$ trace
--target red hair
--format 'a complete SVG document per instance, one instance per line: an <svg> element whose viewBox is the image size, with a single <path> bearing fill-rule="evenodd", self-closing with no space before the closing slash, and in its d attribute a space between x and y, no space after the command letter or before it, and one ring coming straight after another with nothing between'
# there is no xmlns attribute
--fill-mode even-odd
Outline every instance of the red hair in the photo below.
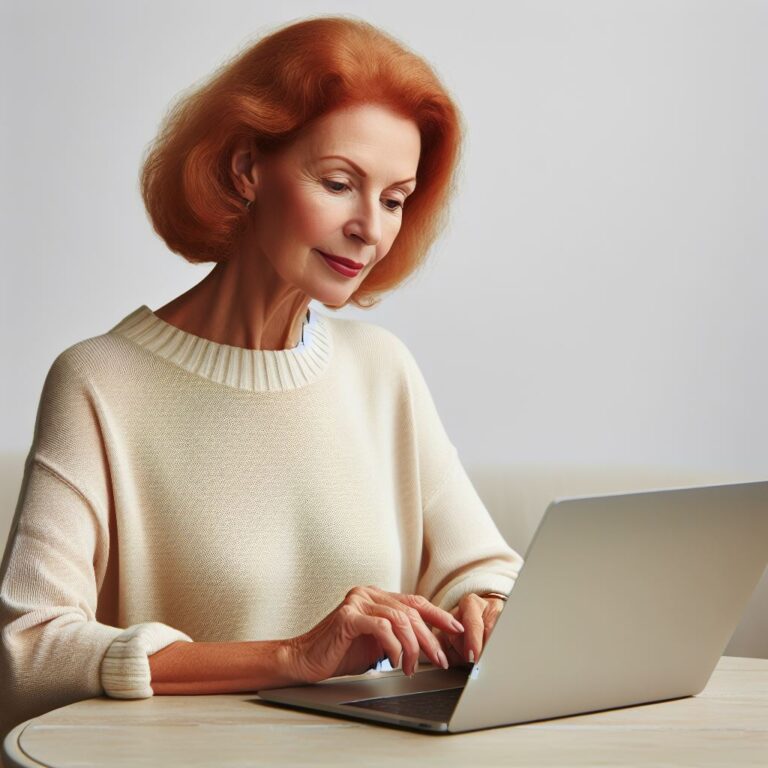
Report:
<svg viewBox="0 0 768 768"><path fill-rule="evenodd" d="M387 256L378 262L348 301L364 309L378 303L378 295L395 288L424 263L430 247L446 225L448 203L454 189L464 131L461 113L428 63L392 37L365 21L339 16L312 17L277 29L221 65L204 83L172 105L144 159L140 177L141 194L154 229L171 250L193 263L224 261L231 256L244 229L248 213L229 173L233 148L240 139L251 139L265 155L290 143L307 123L339 107L376 102L415 122L420 130L421 144L416 187L402 211L402 226Z"/></svg>

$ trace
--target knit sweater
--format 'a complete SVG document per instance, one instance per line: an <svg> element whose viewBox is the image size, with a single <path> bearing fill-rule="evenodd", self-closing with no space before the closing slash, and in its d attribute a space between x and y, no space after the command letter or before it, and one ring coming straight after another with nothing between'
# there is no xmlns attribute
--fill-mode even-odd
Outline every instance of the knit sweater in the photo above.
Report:
<svg viewBox="0 0 768 768"><path fill-rule="evenodd" d="M16 513L0 571L0 734L22 721L78 700L99 696L140 698L152 696L148 656L178 640L212 642L281 639L307 632L336 607L353 586L375 585L389 591L420 594L449 611L466 592L510 592L523 561L504 541L473 486L442 423L420 369L404 343L390 331L371 323L319 314L312 309L299 346L282 350L252 350L214 342L175 328L143 304L106 333L75 343L54 359L43 386Z"/></svg>

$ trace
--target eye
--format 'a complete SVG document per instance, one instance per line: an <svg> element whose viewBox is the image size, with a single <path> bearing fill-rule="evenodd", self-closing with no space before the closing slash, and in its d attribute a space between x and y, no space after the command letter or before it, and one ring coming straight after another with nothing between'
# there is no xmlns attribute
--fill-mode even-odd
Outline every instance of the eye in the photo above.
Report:
<svg viewBox="0 0 768 768"><path fill-rule="evenodd" d="M324 179L323 182L328 189L333 192L340 193L346 189L350 189L348 185L342 182L329 179ZM386 200L386 203L394 203L394 206L386 205L387 210L395 212L403 207L403 202L397 199L391 198ZM335 187L330 185L336 185Z"/></svg>
<svg viewBox="0 0 768 768"><path fill-rule="evenodd" d="M328 179L324 180L324 184L330 188L329 185L338 185L343 189L335 189L331 188L331 191L337 192L341 192L345 188L349 189L348 185L344 184L344 183Z"/></svg>

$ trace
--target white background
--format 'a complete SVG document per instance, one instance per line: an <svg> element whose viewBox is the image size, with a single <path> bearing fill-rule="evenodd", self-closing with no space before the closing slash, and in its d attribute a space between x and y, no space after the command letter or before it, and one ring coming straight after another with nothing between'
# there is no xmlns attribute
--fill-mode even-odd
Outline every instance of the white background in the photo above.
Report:
<svg viewBox="0 0 768 768"><path fill-rule="evenodd" d="M768 3L727 0L466 2L239 2L51 2L2 0L0 16L0 200L2 395L1 451L28 451L42 383L55 356L80 339L101 334L143 303L155 310L202 279L212 265L189 265L154 236L138 192L141 158L171 101L242 47L287 21L328 13L351 14L372 22L420 53L435 67L464 113L470 131L449 229L434 247L429 268L373 310L344 309L338 314L384 325L406 341L422 368L449 434L465 462L636 464L745 472L765 477L768 463L767 265Z"/></svg>

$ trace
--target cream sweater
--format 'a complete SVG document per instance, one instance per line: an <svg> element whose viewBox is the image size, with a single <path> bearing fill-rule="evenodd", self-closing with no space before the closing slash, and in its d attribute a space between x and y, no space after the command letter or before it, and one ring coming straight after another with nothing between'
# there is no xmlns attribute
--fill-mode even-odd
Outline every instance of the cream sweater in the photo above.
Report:
<svg viewBox="0 0 768 768"><path fill-rule="evenodd" d="M375 584L386 590L421 594L448 611L468 592L511 591L523 559L505 543L469 479L439 417L422 374L409 350L393 333L373 324L311 312L300 345L286 350L251 350L212 342L175 328L142 305L104 334L73 344L55 359L44 383L19 500L0 572L0 734L24 720L71 702L92 697L140 698L152 696L148 656L177 640L210 642L282 639L308 631L340 603L351 586Z"/></svg>

